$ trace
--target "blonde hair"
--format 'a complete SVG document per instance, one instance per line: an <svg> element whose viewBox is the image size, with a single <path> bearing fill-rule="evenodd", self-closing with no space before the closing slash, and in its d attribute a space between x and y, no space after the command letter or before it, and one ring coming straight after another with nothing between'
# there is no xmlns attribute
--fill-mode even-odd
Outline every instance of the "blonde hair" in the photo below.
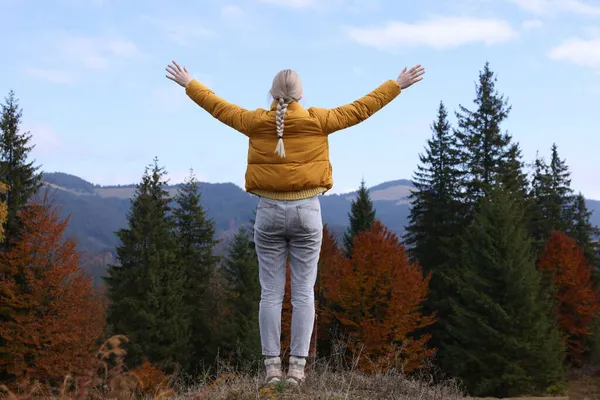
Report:
<svg viewBox="0 0 600 400"><path fill-rule="evenodd" d="M298 101L303 96L302 84L299 75L294 71L290 69L286 69L277 73L274 78L270 92L270 94L274 100L278 102L276 116L276 130L278 138L279 138L275 153L281 157L286 157L283 141L284 120L287 112L288 104L294 101Z"/></svg>

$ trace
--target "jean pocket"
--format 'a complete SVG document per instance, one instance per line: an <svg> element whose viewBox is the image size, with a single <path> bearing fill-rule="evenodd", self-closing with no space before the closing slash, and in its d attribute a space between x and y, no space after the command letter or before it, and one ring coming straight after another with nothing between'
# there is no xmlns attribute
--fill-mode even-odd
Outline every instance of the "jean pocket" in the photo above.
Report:
<svg viewBox="0 0 600 400"><path fill-rule="evenodd" d="M275 205L267 203L261 203L257 208L255 222L255 228L261 231L266 232L274 232L278 227L277 223L278 223L277 219L278 209Z"/></svg>
<svg viewBox="0 0 600 400"><path fill-rule="evenodd" d="M302 231L306 233L317 233L323 229L323 225L321 211L319 207L313 206L297 206L296 209L297 210L299 226Z"/></svg>

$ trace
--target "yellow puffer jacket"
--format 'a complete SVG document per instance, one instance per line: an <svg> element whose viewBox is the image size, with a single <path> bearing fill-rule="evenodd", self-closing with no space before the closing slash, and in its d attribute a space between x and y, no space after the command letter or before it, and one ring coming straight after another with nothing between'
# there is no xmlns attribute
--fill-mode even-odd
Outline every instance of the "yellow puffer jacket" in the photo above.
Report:
<svg viewBox="0 0 600 400"><path fill-rule="evenodd" d="M371 116L390 102L401 93L400 86L393 80L387 81L367 95L347 105L330 109L312 107L305 110L298 102L290 103L285 117L283 137L286 157L282 159L274 153L278 140L275 121L277 103L273 102L270 110L260 109L248 110L228 102L213 93L209 88L194 79L186 88L187 95L201 107L217 119L247 136L249 140L248 163L245 179L246 191L261 196L283 200L292 200L305 198L324 193L333 187L332 170L329 157L328 134L356 125Z"/></svg>

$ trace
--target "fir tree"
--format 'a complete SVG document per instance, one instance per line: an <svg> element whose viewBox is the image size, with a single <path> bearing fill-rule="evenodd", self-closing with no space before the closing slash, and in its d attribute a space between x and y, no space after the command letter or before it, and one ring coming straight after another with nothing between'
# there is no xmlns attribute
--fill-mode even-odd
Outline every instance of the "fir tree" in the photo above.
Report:
<svg viewBox="0 0 600 400"><path fill-rule="evenodd" d="M108 267L107 288L107 295L110 302L108 313L108 322L115 333L126 335L130 339L129 364L138 364L143 357L164 367L171 368L174 364L187 365L191 349L189 345L190 336L188 311L184 301L185 277L182 265L177 258L177 245L174 235L174 222L170 215L170 199L165 188L166 183L163 179L165 173L156 160L151 170L147 168L140 184L138 184L128 217L128 227L119 230L117 234L122 244L116 249L120 265L112 265Z"/></svg>
<svg viewBox="0 0 600 400"><path fill-rule="evenodd" d="M173 210L175 222L175 234L178 260L181 264L185 278L184 283L184 302L188 308L188 319L190 323L190 340L194 354L191 360L193 368L202 361L213 361L205 358L210 352L208 347L211 341L210 319L214 316L213 310L208 307L210 294L209 289L210 278L218 262L218 257L214 255L214 247L218 241L215 238L215 222L207 217L205 210L201 204L201 197L197 180L192 170L190 175L179 189L176 199L177 208Z"/></svg>
<svg viewBox="0 0 600 400"><path fill-rule="evenodd" d="M237 362L252 361L261 356L261 345L258 318L258 307L261 296L261 289L259 281L258 261L250 233L246 228L242 227L238 231L229 246L228 253L221 267L221 273L225 281L224 294L224 305L228 316L226 326L222 329L221 350L225 353L233 353L237 355Z"/></svg>
<svg viewBox="0 0 600 400"><path fill-rule="evenodd" d="M451 339L446 345L442 362L444 371L462 379L472 396L510 397L525 394L533 395L544 392L547 388L562 383L564 351L556 321L550 316L550 305L539 298L541 286L540 278L524 221L522 205L504 188L492 188L487 197L481 200L479 212L464 238L462 262L459 278L459 296L452 300L454 312L447 327Z"/></svg>
<svg viewBox="0 0 600 400"><path fill-rule="evenodd" d="M575 209L573 192L570 186L570 173L565 161L559 157L557 145L553 144L551 150L551 157L549 165L541 158L536 158L534 166L534 173L532 181L532 191L531 195L533 204L531 223L531 230L535 243L536 250L539 252L550 237L551 231L557 231L565 233L572 231Z"/></svg>
<svg viewBox="0 0 600 400"><path fill-rule="evenodd" d="M448 302L453 290L449 279L454 271L452 259L456 246L455 239L461 231L460 210L460 189L461 177L459 153L455 137L452 132L444 104L440 103L437 118L432 126L433 136L428 140L425 154L420 155L420 164L414 174L413 179L414 190L411 194L411 208L408 225L404 237L412 262L417 261L422 267L425 273L432 273L430 284L430 293L425 304L425 309L430 313L435 311L439 320L429 329L433 335L431 344L437 346L439 337L443 332L442 327L450 310Z"/></svg>
<svg viewBox="0 0 600 400"><path fill-rule="evenodd" d="M590 219L592 214L587 208L586 201L583 194L579 193L574 199L571 210L572 221L567 233L576 241L577 245L583 249L585 258L593 268L595 281L598 282L598 276L600 265L600 247L598 240L600 233L600 229L592 224Z"/></svg>
<svg viewBox="0 0 600 400"><path fill-rule="evenodd" d="M352 201L349 217L350 224L343 237L345 251L348 257L351 257L353 242L355 236L362 232L369 231L375 220L376 211L370 198L368 189L366 188L364 180L362 180L358 191L357 198Z"/></svg>
<svg viewBox="0 0 600 400"><path fill-rule="evenodd" d="M502 183L517 197L525 192L526 179L522 169L521 153L517 144L513 143L510 134L502 132L501 125L508 118L511 108L504 96L498 93L496 87L497 79L487 63L479 74L479 81L476 87L475 112L461 105L456 115L458 120L458 128L455 132L461 152L461 158L465 175L463 195L464 201L467 206L467 218L473 217L480 200L497 184Z"/></svg>
<svg viewBox="0 0 600 400"><path fill-rule="evenodd" d="M0 202L5 202L7 207L7 217L5 223L5 249L7 249L9 240L16 238L20 229L19 212L26 206L28 202L37 192L41 186L42 173L38 173L39 167L34 166L34 162L27 159L34 146L29 144L33 136L28 132L20 133L22 111L12 89L5 99L5 104L1 104L0 129L0 181L9 186L10 190L0 194Z"/></svg>

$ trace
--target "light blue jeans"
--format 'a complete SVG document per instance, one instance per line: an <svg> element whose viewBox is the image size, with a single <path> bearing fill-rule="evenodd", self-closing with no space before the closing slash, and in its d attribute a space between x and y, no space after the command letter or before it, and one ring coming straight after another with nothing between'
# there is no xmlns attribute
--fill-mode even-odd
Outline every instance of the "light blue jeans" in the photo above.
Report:
<svg viewBox="0 0 600 400"><path fill-rule="evenodd" d="M316 280L318 262L322 243L323 225L319 198L315 196L307 199L290 201L274 200L266 198L261 198L258 205L255 222L254 238L259 265L259 276L261 287L261 298L259 310L259 322L263 356L280 356L281 324L282 304L285 290L286 276L286 261L289 253L291 272L291 292L292 314L290 355L298 357L307 357L315 321L314 287Z"/></svg>

